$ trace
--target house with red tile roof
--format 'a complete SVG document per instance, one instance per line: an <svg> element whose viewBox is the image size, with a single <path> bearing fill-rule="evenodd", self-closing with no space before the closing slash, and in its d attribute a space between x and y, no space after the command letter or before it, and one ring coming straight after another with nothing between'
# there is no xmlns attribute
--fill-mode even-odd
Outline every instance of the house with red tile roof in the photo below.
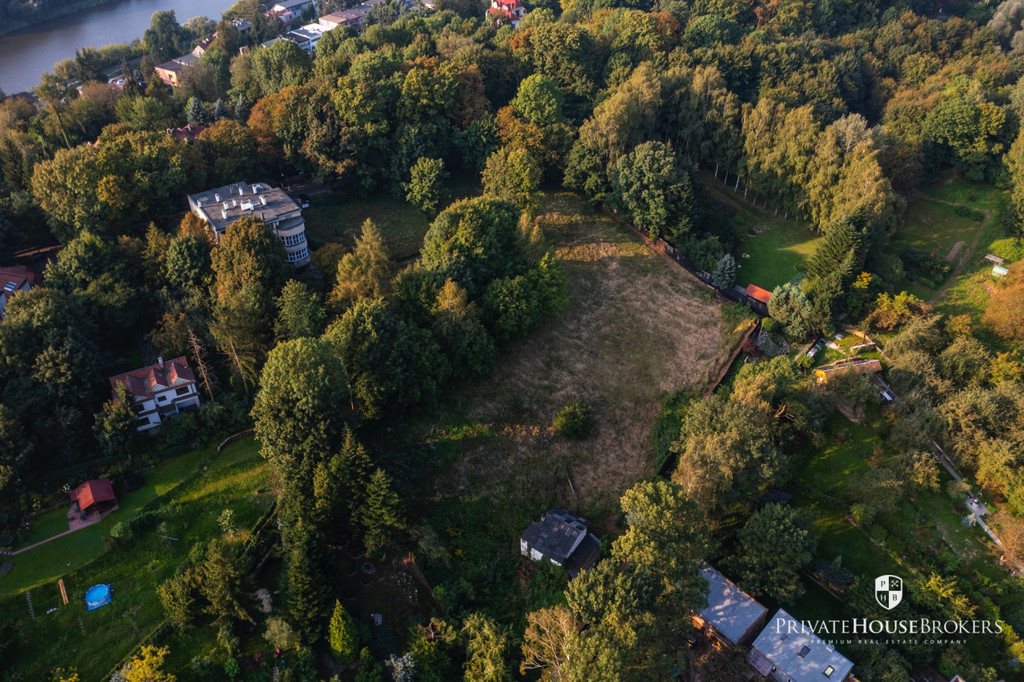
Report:
<svg viewBox="0 0 1024 682"><path fill-rule="evenodd" d="M34 273L28 268L24 266L9 266L0 268L0 319L2 319L8 302L17 293L30 290L34 282Z"/></svg>
<svg viewBox="0 0 1024 682"><path fill-rule="evenodd" d="M114 376L109 379L113 394L116 400L118 385L123 385L133 398L139 421L136 430L143 431L157 427L167 417L198 408L200 399L194 373L190 366L187 358L183 356L166 362L161 358L155 364Z"/></svg>
<svg viewBox="0 0 1024 682"><path fill-rule="evenodd" d="M487 11L488 17L499 22L507 22L516 27L519 22L525 15L527 11L521 0L491 0L490 6Z"/></svg>

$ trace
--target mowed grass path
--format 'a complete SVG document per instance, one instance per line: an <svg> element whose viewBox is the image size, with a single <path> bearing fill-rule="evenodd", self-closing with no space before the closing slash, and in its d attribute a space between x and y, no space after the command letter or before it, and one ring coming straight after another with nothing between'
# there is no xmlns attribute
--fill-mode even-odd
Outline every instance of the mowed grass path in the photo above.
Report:
<svg viewBox="0 0 1024 682"><path fill-rule="evenodd" d="M259 457L257 444L251 437L233 444L216 456L205 450L180 457L183 470L177 483L164 491L159 508L171 510L161 521L122 546L108 549L105 538L99 536L89 550L96 558L63 574L71 603L62 607L58 589L52 578L39 583L30 591L37 619L30 619L23 595L6 596L0 608L0 618L16 623L20 634L17 655L4 662L4 679L47 680L48 671L55 666L74 666L84 680L100 680L164 619L156 587L184 563L192 546L203 545L220 532L217 519L225 507L233 509L239 529L249 528L270 505L273 497L267 463ZM83 596L87 587L99 583L111 584L113 599L111 604L95 611L86 611ZM170 483L170 477L148 481L155 491ZM233 542L243 542L249 533L243 530L229 539ZM46 614L51 607L58 607L54 614Z"/></svg>
<svg viewBox="0 0 1024 682"><path fill-rule="evenodd" d="M804 271L806 262L815 251L821 238L812 232L807 225L755 206L744 199L742 193L734 193L731 188L724 187L708 173L702 171L700 175L705 190L714 198L735 210L734 229L740 241L736 251L737 265L737 283L743 286L753 283L769 291L791 280Z"/></svg>

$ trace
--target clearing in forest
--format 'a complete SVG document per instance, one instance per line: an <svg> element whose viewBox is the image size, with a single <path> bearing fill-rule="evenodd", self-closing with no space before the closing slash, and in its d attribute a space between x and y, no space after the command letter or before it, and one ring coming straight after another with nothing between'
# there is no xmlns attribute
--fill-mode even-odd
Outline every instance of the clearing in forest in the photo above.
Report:
<svg viewBox="0 0 1024 682"><path fill-rule="evenodd" d="M569 304L560 316L530 333L526 339L503 351L492 377L459 390L445 401L440 418L435 414L423 438L434 462L433 476L424 477L416 496L448 557L480 564L480 572L497 582L495 565L515 566L519 534L528 522L553 505L563 505L589 517L596 525L615 515L622 492L632 484L656 473L652 431L665 395L681 389L700 393L739 341L752 317L725 303L673 262L653 252L634 235L572 194L560 193L546 196L538 220L546 246L560 258L569 284ZM558 408L577 397L592 405L595 429L587 440L575 442L553 435L548 428Z"/></svg>

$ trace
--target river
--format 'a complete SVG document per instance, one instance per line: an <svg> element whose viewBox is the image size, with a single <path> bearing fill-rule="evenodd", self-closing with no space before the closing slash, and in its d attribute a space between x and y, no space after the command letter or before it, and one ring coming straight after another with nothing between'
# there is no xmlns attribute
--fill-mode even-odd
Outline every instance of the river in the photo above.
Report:
<svg viewBox="0 0 1024 682"><path fill-rule="evenodd" d="M200 14L216 20L233 4L232 0L117 0L56 18L10 34L0 36L0 89L9 94L34 88L43 74L59 60L74 56L76 49L83 47L99 47L113 43L127 42L142 37L154 12L161 10L174 10L180 24Z"/></svg>

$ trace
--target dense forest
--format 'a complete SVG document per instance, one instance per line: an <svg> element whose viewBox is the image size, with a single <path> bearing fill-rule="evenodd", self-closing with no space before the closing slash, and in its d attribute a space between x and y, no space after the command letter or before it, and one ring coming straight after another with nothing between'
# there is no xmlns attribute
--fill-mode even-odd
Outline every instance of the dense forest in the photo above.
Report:
<svg viewBox="0 0 1024 682"><path fill-rule="evenodd" d="M183 679L238 674L239 639L264 640L296 657L287 679L317 679L315 652L329 652L341 680L473 680L661 680L690 667L707 679L736 680L743 663L719 652L696 658L681 643L705 594L699 568L711 560L756 597L787 607L804 595L804 574L844 595L843 615L884 618L868 586L832 556L822 562L813 521L801 509L763 502L766 493L792 484L805 452L825 446L837 411L856 423L877 412L880 444L869 472L850 479L845 503L854 526L873 530L901 504L942 488L932 446L942 442L954 466L994 500L1005 562L1024 560L1024 403L1024 264L1024 133L1024 1L861 0L539 0L516 27L489 19L477 1L438 0L432 12L391 0L373 6L365 29L325 32L312 56L287 39L258 46L283 31L256 0L241 0L219 22L158 12L141 42L80 52L45 76L33 98L0 96L0 265L55 246L38 286L12 298L0 323L0 484L4 545L18 546L28 521L88 474L114 477L252 426L274 478L285 611L255 637L242 558L220 538L195 549L155 595L176 632L215 631L218 653L176 673ZM723 291L733 289L744 255L730 198L807 226L818 244L798 275L774 288L756 345L762 360L746 363L711 397L670 399L658 427L674 469L623 491L616 530L598 566L557 587L544 607L511 615L488 597L486 583L454 578L435 594L442 608L386 660L359 643L365 637L340 600L331 548L352 546L378 562L428 550L400 495L407 471L368 447L433 409L454 387L487 380L500 357L566 306L566 274L533 225L548 191L577 193L678 253ZM1024 662L1024 594L1004 570L986 575L965 558L936 552L915 562L907 613L922 617L992 618L1004 623L1003 634L983 647L916 643L849 647L858 679L898 682L924 666L973 681L1012 678ZM237 182L298 177L357 201L397 197L421 211L430 224L413 259L392 259L380 226L367 220L350 243L313 242L312 265L296 273L286 265L279 241L256 219L239 220L216 242L204 221L184 211L186 194ZM1008 274L990 287L977 314L948 312L913 287L949 275L945 254L899 241L912 201L938 178L951 178L993 191L988 217L998 227ZM203 379L204 406L153 437L137 434L130 401L110 393L108 377L163 357L187 356ZM869 378L851 374L819 386L801 356L777 351L832 337L854 325L880 340L891 402L883 412ZM153 68L202 42L207 49L172 90ZM146 646L125 670L127 680L174 679L155 675L168 650ZM46 11L46 4L0 1L0 20ZM166 130L187 124L202 128L196 140L176 141ZM587 408L562 414L586 438ZM17 628L4 627L3 642L17 659ZM971 488L949 481L949 498L961 501ZM123 75L123 87L111 87L103 76L111 68ZM76 679L54 661L55 679ZM250 20L244 34L229 20Z"/></svg>

